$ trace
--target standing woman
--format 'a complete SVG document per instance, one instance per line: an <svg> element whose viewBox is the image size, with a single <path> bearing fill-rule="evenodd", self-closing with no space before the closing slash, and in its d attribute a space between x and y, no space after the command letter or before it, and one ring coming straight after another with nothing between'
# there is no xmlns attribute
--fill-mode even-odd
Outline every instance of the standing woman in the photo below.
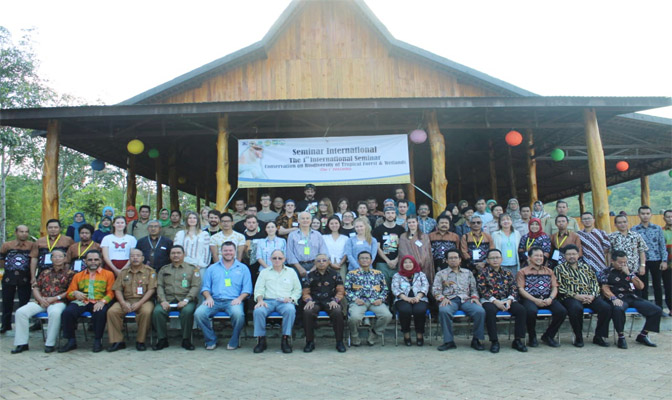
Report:
<svg viewBox="0 0 672 400"><path fill-rule="evenodd" d="M136 238L126 233L127 224L126 221L127 217L117 216L113 220L112 234L104 237L101 243L104 263L103 267L108 270L113 272L117 276L122 269L130 264L130 250L136 247L137 242Z"/></svg>
<svg viewBox="0 0 672 400"><path fill-rule="evenodd" d="M111 222L115 215L114 210L111 206L105 206L102 211L102 218L108 217L110 221L110 224L111 226ZM98 228L100 228L101 224L99 221Z"/></svg>
<svg viewBox="0 0 672 400"><path fill-rule="evenodd" d="M511 272L512 276L514 276L520 268L520 263L518 253L518 248L521 241L521 237L520 233L513 229L513 220L511 216L507 214L501 214L498 221L499 229L492 234L492 238L496 249L501 250L502 258L501 268Z"/></svg>
<svg viewBox="0 0 672 400"><path fill-rule="evenodd" d="M340 233L341 227L341 221L337 216L333 215L328 219L327 226L329 233L322 235L328 250L330 258L330 267L339 273L344 281L348 271L346 266L347 256L345 252L345 248L348 238Z"/></svg>
<svg viewBox="0 0 672 400"><path fill-rule="evenodd" d="M515 198L511 198L508 202L508 204L505 210L506 214L510 215L513 221L517 221L522 219L520 212L520 205L517 199Z"/></svg>
<svg viewBox="0 0 672 400"><path fill-rule="evenodd" d="M276 250L281 250L284 254L286 250L286 239L277 236L278 228L275 221L268 221L265 226L266 238L257 239L256 256L257 261L259 264L259 270L252 273L252 277L255 283L259 273L264 269L272 267L271 254Z"/></svg>
<svg viewBox="0 0 672 400"><path fill-rule="evenodd" d="M76 212L73 217L73 223L69 226L66 231L66 235L72 238L74 242L80 242L79 232L79 228L86 223L85 217L83 212Z"/></svg>
<svg viewBox="0 0 672 400"><path fill-rule="evenodd" d="M399 240L399 258L410 254L420 266L422 271L430 282L434 281L435 272L430 240L428 235L419 230L418 225L418 220L416 215L410 215L407 218L408 231L402 234Z"/></svg>
<svg viewBox="0 0 672 400"><path fill-rule="evenodd" d="M185 257L184 261L193 265L203 270L209 266L211 261L210 244L210 236L208 232L201 230L199 217L197 213L193 212L188 212L186 218L186 225L185 229L177 232L173 241L173 245L181 245L184 249Z"/></svg>
<svg viewBox="0 0 672 400"><path fill-rule="evenodd" d="M412 256L406 255L401 258L399 271L392 277L391 289L395 299L395 305L399 315L399 319L404 340L405 346L411 346L410 329L411 318L415 319L416 342L418 346L423 346L424 342L425 321L428 305L427 294L429 291L429 282L425 274L421 271L421 267Z"/></svg>
<svg viewBox="0 0 672 400"><path fill-rule="evenodd" d="M350 271L361 268L358 262L358 256L360 252L365 251L369 252L374 258L378 248L378 242L371 234L371 227L366 217L361 217L355 220L354 225L355 235L348 238L345 247L345 253L347 256L349 262L348 269Z"/></svg>
<svg viewBox="0 0 672 400"><path fill-rule="evenodd" d="M354 218L354 213L350 211L346 211L342 217L342 225L340 231L340 233L348 237L351 237L355 235L354 224L355 216Z"/></svg>
<svg viewBox="0 0 672 400"><path fill-rule="evenodd" d="M527 265L527 254L531 247L540 247L542 250L546 261L549 258L551 249L551 239L543 230L543 226L541 220L538 218L531 218L528 224L529 233L522 236L518 248L520 264L523 267Z"/></svg>
<svg viewBox="0 0 672 400"><path fill-rule="evenodd" d="M104 237L111 234L112 226L112 217L104 216L99 224L99 228L94 232L93 237L94 242L100 244Z"/></svg>
<svg viewBox="0 0 672 400"><path fill-rule="evenodd" d="M547 218L551 216L546 212L545 213L544 207L542 202L538 200L534 202L533 207L532 213L532 217L537 218L542 221L546 218Z"/></svg>
<svg viewBox="0 0 672 400"><path fill-rule="evenodd" d="M316 216L314 216L311 221L310 228L320 233L323 233L322 227L322 223L320 219Z"/></svg>
<svg viewBox="0 0 672 400"><path fill-rule="evenodd" d="M338 200L337 207L337 212L334 214L343 220L343 215L348 211L351 211L349 207L349 202L347 198L341 198ZM356 218L356 215L353 211L353 219Z"/></svg>
<svg viewBox="0 0 672 400"><path fill-rule="evenodd" d="M169 226L171 224L170 219L170 211L166 208L162 208L159 213L159 220L161 227L161 228Z"/></svg>
<svg viewBox="0 0 672 400"><path fill-rule="evenodd" d="M201 229L206 230L209 226L208 216L211 209L211 208L207 206L203 206L201 210L200 217L200 223Z"/></svg>
<svg viewBox="0 0 672 400"><path fill-rule="evenodd" d="M128 206L126 210L125 216L125 220L128 226L129 225L134 221L138 221L138 214L137 209L133 206Z"/></svg>
<svg viewBox="0 0 672 400"><path fill-rule="evenodd" d="M333 206L331 200L326 197L322 198L318 204L318 211L316 217L320 220L321 226L320 224L320 229L316 229L322 233L327 233L327 222L329 218L334 214Z"/></svg>

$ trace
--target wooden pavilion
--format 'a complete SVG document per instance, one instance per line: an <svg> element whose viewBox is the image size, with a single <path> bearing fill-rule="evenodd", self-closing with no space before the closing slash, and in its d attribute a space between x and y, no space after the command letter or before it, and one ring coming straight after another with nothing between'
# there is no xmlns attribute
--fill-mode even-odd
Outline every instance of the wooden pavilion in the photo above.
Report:
<svg viewBox="0 0 672 400"><path fill-rule="evenodd" d="M237 139L370 135L407 133L420 127L428 132L429 144L409 145L413 183L433 195L435 216L451 201L485 195L502 201L515 196L525 203L539 199L548 201L592 191L598 226L609 230L607 186L638 178L642 179L642 202L648 203L648 175L672 168L672 120L633 114L638 111L672 105L668 97L543 97L393 38L362 0L293 0L262 40L116 105L0 110L0 125L46 131L47 147L43 178L43 220L58 217L57 171L59 143L128 170L128 204L135 204L135 173L157 181L157 209L162 208L162 183L171 186L171 208L177 208L177 190L188 192L223 209L237 183ZM160 152L160 157L151 160L146 152L137 156L128 155L125 144L136 138ZM512 128L524 134L523 145L508 147L503 138ZM371 187L351 187L347 192L353 200L371 194ZM553 162L548 154L557 147L567 152L564 162ZM338 188L320 188L318 195L338 197ZM622 159L630 163L628 172L618 172L614 164ZM379 201L391 195L390 187L374 191ZM275 189L275 193L299 195L299 190ZM248 200L256 200L256 189L247 189ZM409 197L415 200L415 188L409 184Z"/></svg>

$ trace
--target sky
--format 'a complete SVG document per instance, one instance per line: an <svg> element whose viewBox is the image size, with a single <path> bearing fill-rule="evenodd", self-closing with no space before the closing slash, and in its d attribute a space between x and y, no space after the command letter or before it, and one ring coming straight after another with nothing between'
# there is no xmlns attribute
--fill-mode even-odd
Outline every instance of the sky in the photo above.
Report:
<svg viewBox="0 0 672 400"><path fill-rule="evenodd" d="M672 54L670 50L672 1L531 1L365 0L369 7L396 38L543 96L672 96ZM0 26L7 27L17 40L21 29L34 28L35 51L41 62L39 73L57 91L75 96L90 104L115 104L207 63L260 40L288 5L288 0L189 1L62 1L0 0ZM672 106L648 113L672 118Z"/></svg>

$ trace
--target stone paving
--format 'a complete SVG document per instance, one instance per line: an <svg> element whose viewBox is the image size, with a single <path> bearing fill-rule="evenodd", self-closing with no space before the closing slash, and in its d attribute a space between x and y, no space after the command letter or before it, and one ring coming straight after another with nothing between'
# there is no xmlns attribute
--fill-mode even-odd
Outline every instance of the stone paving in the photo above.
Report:
<svg viewBox="0 0 672 400"><path fill-rule="evenodd" d="M456 340L458 349L445 352L436 351L437 342L423 348L395 346L393 324L387 329L385 346L350 348L343 354L335 352L333 338L329 338L330 328L325 326L319 329L316 350L310 354L302 353L303 339L295 339L293 355L280 353L279 338L269 339L269 348L264 354L253 354L254 339L243 340L241 349L225 351L226 340L220 338L220 347L213 351L203 350L201 337L195 339L197 350L190 352L179 347L179 339L171 336L171 347L160 351L136 352L132 332L128 349L112 353L91 353L92 340L78 339L79 349L65 354L44 354L41 332L31 332L31 351L12 356L13 340L11 331L0 338L0 399L192 399L226 398L231 399L348 399L385 398L389 399L440 398L475 399L566 398L591 399L670 398L672 394L672 318L664 318L664 332L650 335L659 347L649 348L636 343L633 337L628 339L629 350L596 347L589 338L581 349L572 346L567 321L563 327L561 348L553 349L542 345L524 354L511 349L504 325L500 330L501 352L496 354L472 351L463 329ZM636 320L635 334L642 321Z"/></svg>

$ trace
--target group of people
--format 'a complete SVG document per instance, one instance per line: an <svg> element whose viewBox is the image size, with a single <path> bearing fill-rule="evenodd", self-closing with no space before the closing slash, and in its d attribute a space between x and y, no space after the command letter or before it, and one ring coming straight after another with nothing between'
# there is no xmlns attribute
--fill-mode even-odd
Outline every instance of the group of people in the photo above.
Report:
<svg viewBox="0 0 672 400"><path fill-rule="evenodd" d="M668 265L672 243L672 211L665 211L665 229L650 223L651 211L646 205L639 208L640 224L629 230L627 217L616 216L617 233L608 234L596 228L592 213L581 214L582 230L568 212L567 202L557 201L555 218L546 214L540 201L528 208L512 198L505 207L479 198L472 209L466 201L450 205L435 219L430 217L430 206L407 201L403 188L397 188L379 211L375 197L358 202L352 211L348 199L339 199L334 210L329 198L316 199L316 186L306 185L302 201L260 195L260 207L236 198L229 213L206 208L199 213L187 212L183 222L180 210L160 210L159 219L152 219L150 206L128 207L124 216L114 216L114 210L106 206L98 227L86 223L84 213L76 213L64 236L58 219L46 222L47 235L31 243L27 226L15 227L16 240L4 243L0 252L0 267L4 267L2 333L11 328L14 295L18 293L20 306L15 315L15 354L28 349L29 318L42 311L49 314L45 351L53 352L60 328L68 342L57 351L64 352L76 349L75 329L78 317L89 311L94 332L94 351L102 351L102 336L107 325L110 352L126 347L121 331L125 315L134 312L138 328L135 348L146 351L146 334L153 325L159 339L152 349L160 350L168 346L166 326L171 312L179 312L183 347L192 351L191 332L195 321L205 338L205 348L212 351L218 343L210 318L222 311L230 318L233 331L226 349L237 349L247 310L254 321L255 354L266 350L266 319L275 311L282 317L282 351L292 352L290 336L294 327L304 327L307 353L315 348L314 328L319 311L327 312L336 335L336 350L344 352L343 332L347 321L354 346L361 345L358 330L368 310L377 315L366 342L373 346L396 313L406 346L412 345L410 322L414 321L417 346L423 346L427 312L438 313L444 339L438 350L455 348L451 321L460 309L473 320L472 348L483 350L484 332L487 328L491 352L499 352L496 324L499 311L515 318L515 338L511 347L524 351L538 344L535 327L538 309L550 309L553 319L540 340L556 348L555 335L568 315L577 346L582 346L583 307L591 308L599 318L593 342L604 347L611 319L618 335L618 347L627 348L623 332L625 309L635 306L648 320L636 341L654 347L647 332L658 332L664 298L669 313L671 277ZM651 273L656 305L648 301L647 281Z"/></svg>

